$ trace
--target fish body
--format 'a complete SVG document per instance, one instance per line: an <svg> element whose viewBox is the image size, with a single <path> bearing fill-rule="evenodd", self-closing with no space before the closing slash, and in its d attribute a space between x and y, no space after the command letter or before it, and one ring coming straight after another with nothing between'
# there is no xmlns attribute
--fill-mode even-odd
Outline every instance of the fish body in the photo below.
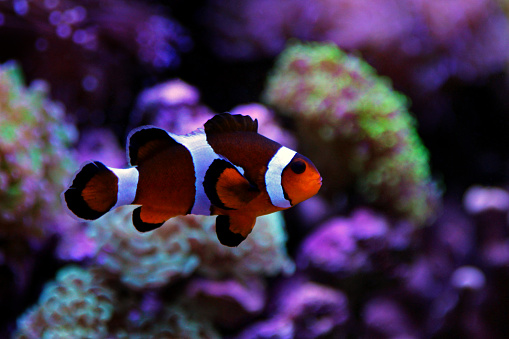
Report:
<svg viewBox="0 0 509 339"><path fill-rule="evenodd" d="M131 167L126 169L110 168L97 161L84 164L74 177L70 186L63 194L65 205L72 213L82 219L93 220L121 205L139 205L133 212L133 224L142 233L159 227L167 220L175 216L188 214L209 215L218 215L216 222L216 231L219 241L226 246L238 246L250 233L258 216L286 209L316 194L321 186L321 175L309 159L257 133L258 124L248 116L224 114L215 116L205 123L204 127L186 135L176 135L156 127L144 126L134 130L129 134L127 150Z"/></svg>

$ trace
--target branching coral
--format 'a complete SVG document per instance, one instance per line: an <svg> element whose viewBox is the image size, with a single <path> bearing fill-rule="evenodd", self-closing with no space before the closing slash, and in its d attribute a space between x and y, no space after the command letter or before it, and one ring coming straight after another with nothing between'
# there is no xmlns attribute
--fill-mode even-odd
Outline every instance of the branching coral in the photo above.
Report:
<svg viewBox="0 0 509 339"><path fill-rule="evenodd" d="M291 272L294 265L288 257L284 248L286 237L283 228L284 223L279 213L259 218L252 233L240 247L228 248L220 244L215 233L215 217L189 216L172 218L157 230L147 233L139 233L132 224L131 217L132 207L121 207L90 224L89 235L97 243L96 262L107 270L118 275L125 284L135 289L159 287L187 276L196 271L208 276L248 276L252 274L262 274L273 275L282 271Z"/></svg>
<svg viewBox="0 0 509 339"><path fill-rule="evenodd" d="M107 322L112 318L115 299L113 291L103 285L100 278L92 272L73 266L62 269L58 274L55 281L46 285L37 305L25 313L18 321L18 329L15 337L19 339L60 338L104 338L107 334Z"/></svg>
<svg viewBox="0 0 509 339"><path fill-rule="evenodd" d="M76 165L70 152L67 148L76 137L76 129L71 125L66 123L62 106L47 99L48 90L43 82L34 82L29 88L25 88L21 69L14 63L7 63L0 67L0 206L0 236L17 234L26 238L36 239L48 234L48 223L54 222L62 211L59 195L65 184L64 178L69 177Z"/></svg>
<svg viewBox="0 0 509 339"><path fill-rule="evenodd" d="M330 193L354 185L361 196L367 201L390 211L394 214L421 224L433 217L438 198L438 191L431 179L428 153L417 135L414 120L408 111L405 97L393 90L387 80L378 76L374 70L360 58L348 55L333 44L304 44L294 43L287 48L279 58L263 95L265 101L274 106L281 112L293 118L303 148L307 148L304 153L314 155L313 160L325 178L324 189Z"/></svg>

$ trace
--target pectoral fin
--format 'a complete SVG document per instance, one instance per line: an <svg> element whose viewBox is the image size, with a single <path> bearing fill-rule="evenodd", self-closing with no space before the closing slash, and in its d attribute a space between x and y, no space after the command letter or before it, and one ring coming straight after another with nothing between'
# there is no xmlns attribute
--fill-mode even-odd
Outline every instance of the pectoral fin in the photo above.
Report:
<svg viewBox="0 0 509 339"><path fill-rule="evenodd" d="M236 214L232 215L219 215L216 219L216 233L221 244L231 247L235 247L239 245L243 241L244 241L249 234L252 230L256 221L256 218L244 216L240 214Z"/></svg>
<svg viewBox="0 0 509 339"><path fill-rule="evenodd" d="M260 194L258 188L249 182L239 171L239 170L228 161L223 159L216 159L210 166L206 173L203 185L208 198L212 204L223 209L230 210L240 209Z"/></svg>

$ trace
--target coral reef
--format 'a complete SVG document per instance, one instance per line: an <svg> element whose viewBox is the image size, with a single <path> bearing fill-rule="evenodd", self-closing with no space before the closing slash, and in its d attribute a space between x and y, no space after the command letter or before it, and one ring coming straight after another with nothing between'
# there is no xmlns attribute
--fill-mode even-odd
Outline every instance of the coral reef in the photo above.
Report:
<svg viewBox="0 0 509 339"><path fill-rule="evenodd" d="M211 0L196 2L153 0L0 0L0 297L0 338L288 338L509 338L509 151L506 138L509 128L509 23L508 0L355 0ZM214 217L186 216L172 219L153 232L139 234L132 225L130 207L119 208L92 222L76 221L62 211L59 195L81 162L93 159L114 167L126 167L125 140L131 129L149 123L179 134L189 133L218 112L249 115L259 120L259 132L310 157L324 178L318 195L288 210L259 218L251 235L237 248L223 247L216 238Z"/></svg>
<svg viewBox="0 0 509 339"><path fill-rule="evenodd" d="M215 217L194 216L176 217L169 220L157 230L147 233L139 233L132 224L132 207L121 207L90 224L88 232L89 236L96 245L95 262L108 271L119 276L122 282L133 289L138 289L160 287L176 281L197 272L207 277L220 277L229 276L246 279L251 275L273 275L283 272L292 273L294 263L288 258L284 246L286 239L283 227L284 223L281 215L275 214L259 217L251 235L240 247L228 248L219 243L215 230Z"/></svg>
<svg viewBox="0 0 509 339"><path fill-rule="evenodd" d="M206 320L193 318L181 307L175 304L165 304L153 300L150 295L138 296L126 294L122 296L109 286L105 274L96 268L86 270L75 266L66 266L59 271L55 280L47 284L42 293L38 304L27 311L18 321L18 329L13 338L23 339L48 338L127 338L140 337L163 338L202 338L211 339L220 337Z"/></svg>
<svg viewBox="0 0 509 339"><path fill-rule="evenodd" d="M63 107L59 104L48 99L48 88L44 82L35 82L26 89L20 67L12 62L0 66L0 206L0 236L4 238L16 235L31 240L41 239L51 233L51 223L55 229L62 212L59 196L66 183L61 179L69 177L76 164L69 148L77 136L77 130L70 124L65 123Z"/></svg>
<svg viewBox="0 0 509 339"><path fill-rule="evenodd" d="M280 112L293 118L306 154L315 154L314 163L331 182L327 187L329 194L354 185L358 193L368 202L391 211L395 214L421 225L434 216L438 202L438 191L431 178L428 162L429 156L415 129L415 121L408 111L405 97L393 90L386 79L378 77L373 69L358 57L348 55L332 44L307 44L293 43L280 55L263 94L265 101L277 108Z"/></svg>
<svg viewBox="0 0 509 339"><path fill-rule="evenodd" d="M44 289L39 300L39 304L33 307L23 316L18 320L18 330L15 338L23 339L50 338L64 338L107 337L107 322L112 318L115 301L114 291L102 285L101 278L92 272L71 265L59 271L55 281L47 284Z"/></svg>

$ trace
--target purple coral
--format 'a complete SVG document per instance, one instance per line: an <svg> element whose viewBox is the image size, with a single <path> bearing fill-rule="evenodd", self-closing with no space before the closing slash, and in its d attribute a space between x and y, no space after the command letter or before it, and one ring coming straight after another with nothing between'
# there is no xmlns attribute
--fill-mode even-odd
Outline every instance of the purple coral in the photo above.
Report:
<svg viewBox="0 0 509 339"><path fill-rule="evenodd" d="M198 278L194 279L187 285L185 303L192 304L194 308L212 320L223 328L232 329L238 328L257 315L261 313L264 308L266 295L265 290L265 284L261 278L253 275L248 281L241 281L233 279L221 280Z"/></svg>
<svg viewBox="0 0 509 339"><path fill-rule="evenodd" d="M210 109L200 103L200 94L197 89L181 80L172 80L167 82L157 85L142 92L138 98L136 108L131 117L131 125L134 127L144 124L151 124L165 129L173 133L180 134L186 134L198 128L202 128L204 123L214 115Z"/></svg>
<svg viewBox="0 0 509 339"><path fill-rule="evenodd" d="M256 338L283 338L310 339L328 337L334 338L340 337L349 318L348 301L345 295L340 291L312 282L297 278L292 278L279 285L271 302L273 306L270 319L255 324L243 331L238 337L239 339Z"/></svg>
<svg viewBox="0 0 509 339"><path fill-rule="evenodd" d="M412 227L408 223L393 225L384 217L366 209L358 209L350 218L333 218L320 226L303 241L297 255L297 265L299 269L307 271L322 279L341 278L382 269L390 269L393 264L390 260L390 253L404 250L408 247L412 233Z"/></svg>

